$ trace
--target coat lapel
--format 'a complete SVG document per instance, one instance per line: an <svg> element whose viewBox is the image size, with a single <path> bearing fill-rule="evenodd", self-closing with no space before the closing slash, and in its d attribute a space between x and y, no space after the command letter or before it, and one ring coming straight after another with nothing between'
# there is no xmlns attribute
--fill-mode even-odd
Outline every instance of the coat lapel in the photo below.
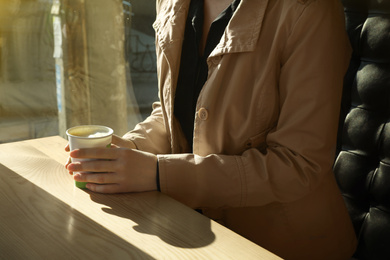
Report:
<svg viewBox="0 0 390 260"><path fill-rule="evenodd" d="M259 37L266 10L269 0L242 0L227 27L219 43L210 55L210 57L216 56L227 53L244 52L249 52L254 50Z"/></svg>
<svg viewBox="0 0 390 260"><path fill-rule="evenodd" d="M169 1L162 1L161 5L160 10L153 25L154 30L155 29L157 40L156 44L158 44L161 49L168 58L180 56L181 51L181 47L184 36L185 25L189 7L190 0L171 0Z"/></svg>

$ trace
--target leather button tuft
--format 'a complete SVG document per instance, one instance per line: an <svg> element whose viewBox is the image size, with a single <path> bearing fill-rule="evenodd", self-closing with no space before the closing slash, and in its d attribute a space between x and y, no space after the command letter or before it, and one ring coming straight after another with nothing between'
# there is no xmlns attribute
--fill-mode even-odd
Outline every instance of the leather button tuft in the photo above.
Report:
<svg viewBox="0 0 390 260"><path fill-rule="evenodd" d="M198 116L200 119L204 121L207 120L209 115L207 109L203 108L200 108L198 111Z"/></svg>

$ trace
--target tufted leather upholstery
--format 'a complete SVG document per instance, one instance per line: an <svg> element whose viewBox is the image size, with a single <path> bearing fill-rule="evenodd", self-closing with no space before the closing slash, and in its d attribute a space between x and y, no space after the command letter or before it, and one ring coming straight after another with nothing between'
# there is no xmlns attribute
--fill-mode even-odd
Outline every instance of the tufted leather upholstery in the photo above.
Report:
<svg viewBox="0 0 390 260"><path fill-rule="evenodd" d="M358 259L370 259L375 260L390 259L390 0L342 0L345 9L347 29L353 50L350 66L345 78L344 90L339 137L339 153L334 166L335 174L349 211L358 239L358 247L354 257Z"/></svg>

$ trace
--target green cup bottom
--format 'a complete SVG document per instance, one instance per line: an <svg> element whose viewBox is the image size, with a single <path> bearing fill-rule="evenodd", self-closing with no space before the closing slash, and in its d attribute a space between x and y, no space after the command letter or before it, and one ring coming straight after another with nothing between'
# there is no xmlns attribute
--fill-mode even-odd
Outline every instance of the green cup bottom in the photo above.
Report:
<svg viewBox="0 0 390 260"><path fill-rule="evenodd" d="M85 182L81 182L75 181L75 185L77 188L86 189L86 184L88 183Z"/></svg>

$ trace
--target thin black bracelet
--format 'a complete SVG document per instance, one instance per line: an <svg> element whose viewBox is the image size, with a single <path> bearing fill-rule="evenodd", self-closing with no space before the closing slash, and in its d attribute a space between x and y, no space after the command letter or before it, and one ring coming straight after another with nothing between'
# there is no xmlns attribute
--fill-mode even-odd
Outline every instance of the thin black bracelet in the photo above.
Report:
<svg viewBox="0 0 390 260"><path fill-rule="evenodd" d="M161 191L160 186L159 170L159 163L157 159L157 166L156 175L157 189L159 191Z"/></svg>

